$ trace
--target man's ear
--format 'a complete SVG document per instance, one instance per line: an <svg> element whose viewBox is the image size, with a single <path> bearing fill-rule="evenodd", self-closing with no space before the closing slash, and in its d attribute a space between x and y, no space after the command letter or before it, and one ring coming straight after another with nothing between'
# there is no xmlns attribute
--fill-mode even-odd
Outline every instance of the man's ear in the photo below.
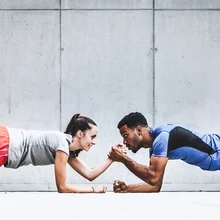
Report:
<svg viewBox="0 0 220 220"><path fill-rule="evenodd" d="M137 131L140 136L142 133L142 126L138 125L136 128Z"/></svg>

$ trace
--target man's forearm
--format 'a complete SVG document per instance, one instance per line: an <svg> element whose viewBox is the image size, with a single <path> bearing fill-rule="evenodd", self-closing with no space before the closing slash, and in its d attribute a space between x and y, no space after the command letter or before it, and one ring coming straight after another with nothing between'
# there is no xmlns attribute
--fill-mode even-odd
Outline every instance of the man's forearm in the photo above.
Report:
<svg viewBox="0 0 220 220"><path fill-rule="evenodd" d="M121 161L131 172L144 181L152 185L155 185L159 182L155 179L156 175L155 172L151 170L150 169L149 167L138 163L134 161L126 155L124 155L124 157L122 161Z"/></svg>
<svg viewBox="0 0 220 220"><path fill-rule="evenodd" d="M127 185L128 188L127 188L126 192L131 193L149 193L160 192L161 187L162 185L162 181L159 182L159 183L154 186L151 185L147 183L135 184L131 185Z"/></svg>

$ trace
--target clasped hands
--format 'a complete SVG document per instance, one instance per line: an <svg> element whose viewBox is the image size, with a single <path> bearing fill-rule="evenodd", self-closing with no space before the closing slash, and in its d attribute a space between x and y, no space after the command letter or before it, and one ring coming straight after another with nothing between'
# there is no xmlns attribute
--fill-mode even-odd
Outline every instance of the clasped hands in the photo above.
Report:
<svg viewBox="0 0 220 220"><path fill-rule="evenodd" d="M109 158L114 161L121 162L123 161L124 157L125 156L127 152L127 147L126 149L125 145L119 144L115 144L117 145L112 146L111 150L108 155Z"/></svg>
<svg viewBox="0 0 220 220"><path fill-rule="evenodd" d="M108 155L109 158L114 161L121 162L123 161L124 157L127 153L127 147L126 149L125 145L119 144L112 146L111 150ZM120 193L127 192L127 186L123 181L115 180L113 184L113 189L115 193Z"/></svg>

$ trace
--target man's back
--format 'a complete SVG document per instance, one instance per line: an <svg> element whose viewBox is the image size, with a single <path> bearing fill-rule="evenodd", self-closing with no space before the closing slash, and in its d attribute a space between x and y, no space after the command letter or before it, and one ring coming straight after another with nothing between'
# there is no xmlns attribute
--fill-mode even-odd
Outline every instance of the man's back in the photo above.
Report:
<svg viewBox="0 0 220 220"><path fill-rule="evenodd" d="M151 130L151 134L153 138L153 144L150 153L153 156L164 156L170 159L180 159L190 164L198 166L202 169L207 170L216 170L220 169L220 157L219 153L220 149L220 135L216 134L204 134L195 130L191 128L178 125L171 125L163 125Z"/></svg>

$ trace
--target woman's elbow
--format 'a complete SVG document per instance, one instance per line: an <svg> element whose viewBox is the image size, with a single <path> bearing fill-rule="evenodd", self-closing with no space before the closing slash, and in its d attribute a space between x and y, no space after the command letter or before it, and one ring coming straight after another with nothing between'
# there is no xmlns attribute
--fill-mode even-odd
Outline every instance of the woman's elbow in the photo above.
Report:
<svg viewBox="0 0 220 220"><path fill-rule="evenodd" d="M58 194L59 193L68 193L68 192L67 188L63 185L57 185Z"/></svg>
<svg viewBox="0 0 220 220"><path fill-rule="evenodd" d="M60 189L58 189L58 193L64 193L64 191Z"/></svg>
<svg viewBox="0 0 220 220"><path fill-rule="evenodd" d="M95 174L94 173L92 169L88 172L87 173L84 177L91 182L97 178L97 175Z"/></svg>
<svg viewBox="0 0 220 220"><path fill-rule="evenodd" d="M93 176L88 176L85 178L91 182L97 178Z"/></svg>

